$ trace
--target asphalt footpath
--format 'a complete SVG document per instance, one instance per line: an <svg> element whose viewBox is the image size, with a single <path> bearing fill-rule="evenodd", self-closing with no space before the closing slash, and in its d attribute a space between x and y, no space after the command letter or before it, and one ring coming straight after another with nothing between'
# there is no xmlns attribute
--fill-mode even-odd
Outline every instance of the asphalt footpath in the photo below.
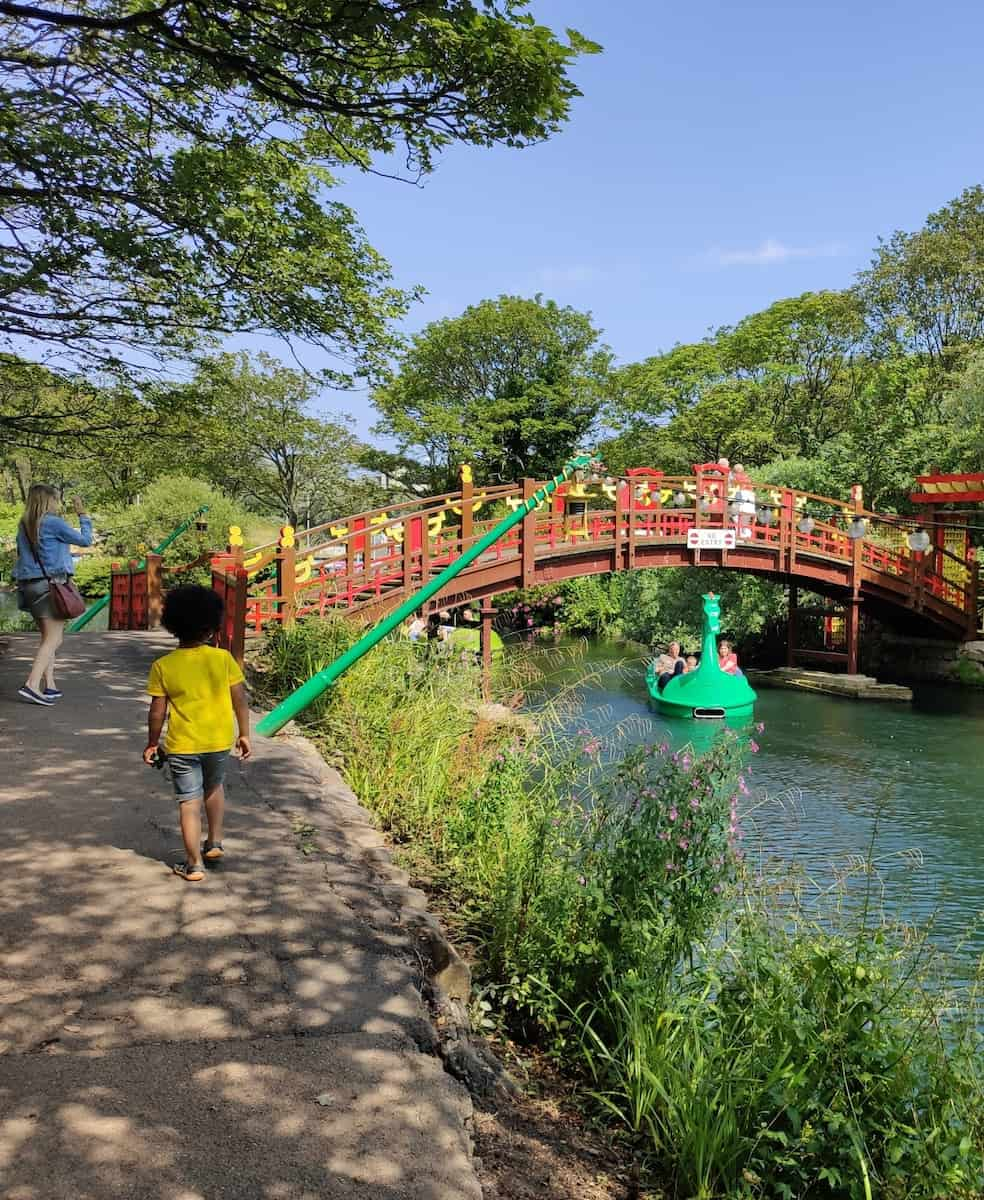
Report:
<svg viewBox="0 0 984 1200"><path fill-rule="evenodd" d="M70 635L60 656L58 681L65 698L51 709L29 706L16 697L37 642L33 635L0 636L0 1199L16 1200L481 1200L468 1137L472 1108L466 1091L443 1071L420 990L419 959L370 867L381 841L341 780L299 739L254 739L255 760L229 765L225 859L199 884L185 882L170 870L182 854L176 809L167 779L142 763L147 701L143 690L151 660L174 645L164 634Z"/></svg>

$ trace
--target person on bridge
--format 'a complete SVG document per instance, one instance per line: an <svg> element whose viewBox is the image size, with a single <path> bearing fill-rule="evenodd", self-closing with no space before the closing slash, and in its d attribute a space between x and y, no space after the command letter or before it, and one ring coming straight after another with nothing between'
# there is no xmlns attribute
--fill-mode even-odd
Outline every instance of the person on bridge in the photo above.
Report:
<svg viewBox="0 0 984 1200"><path fill-rule="evenodd" d="M61 517L59 494L55 488L44 484L34 484L29 489L25 509L19 523L17 534L17 559L13 572L18 594L18 608L32 616L41 633L41 643L24 686L17 692L21 699L37 705L50 706L63 696L55 682L55 658L63 639L66 621L53 607L50 589L51 582L65 583L71 579L76 567L70 551L71 546L89 547L93 539L93 526L81 499L75 496L72 503L79 521L79 529L75 528Z"/></svg>
<svg viewBox="0 0 984 1200"><path fill-rule="evenodd" d="M166 756L180 814L180 824L186 859L172 869L187 881L196 882L204 878L203 859L210 864L223 857L224 777L234 735L233 715L239 728L235 744L243 761L250 757L249 716L242 670L228 651L210 645L222 624L223 601L215 591L196 584L172 588L165 600L161 624L179 641L178 648L152 663L146 691L152 697L148 717L148 741L142 757L147 765L156 765ZM201 804L204 799L208 829L208 839L201 845ZM168 723L164 757L160 753L159 744L166 717Z"/></svg>
<svg viewBox="0 0 984 1200"><path fill-rule="evenodd" d="M673 640L669 645L668 650L660 655L656 661L656 672L658 679L658 686L661 691L668 681L676 675L683 673L685 669L685 661L681 654L681 648L679 642Z"/></svg>

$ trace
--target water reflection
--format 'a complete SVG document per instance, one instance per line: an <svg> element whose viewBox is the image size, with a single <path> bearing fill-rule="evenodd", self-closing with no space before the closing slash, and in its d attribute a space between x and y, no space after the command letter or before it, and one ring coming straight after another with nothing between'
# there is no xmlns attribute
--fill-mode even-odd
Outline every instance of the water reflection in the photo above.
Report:
<svg viewBox="0 0 984 1200"><path fill-rule="evenodd" d="M765 859L780 857L817 880L828 881L854 857L872 852L877 861L887 911L912 922L934 918L934 937L951 949L960 944L968 960L984 952L984 927L971 928L984 916L984 825L981 821L981 734L984 729L984 694L942 687L918 689L913 705L863 703L793 691L762 689L754 720L764 724L760 753L750 760L753 797L757 804L753 852ZM675 748L690 743L700 750L715 738L721 723L674 720L651 711L644 681L644 660L611 645L590 645L553 659L545 696L561 693L579 677L587 681L565 717L571 728L589 727L593 733L631 743L666 740Z"/></svg>

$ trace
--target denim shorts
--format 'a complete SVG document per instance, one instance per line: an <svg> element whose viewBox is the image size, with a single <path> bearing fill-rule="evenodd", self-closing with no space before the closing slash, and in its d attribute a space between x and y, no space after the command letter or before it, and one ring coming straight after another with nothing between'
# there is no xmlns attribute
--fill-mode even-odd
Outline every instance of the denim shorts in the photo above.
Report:
<svg viewBox="0 0 984 1200"><path fill-rule="evenodd" d="M222 784L224 780L229 751L219 751L196 754L168 754L167 761L176 799L179 803L190 800L202 799L204 795Z"/></svg>

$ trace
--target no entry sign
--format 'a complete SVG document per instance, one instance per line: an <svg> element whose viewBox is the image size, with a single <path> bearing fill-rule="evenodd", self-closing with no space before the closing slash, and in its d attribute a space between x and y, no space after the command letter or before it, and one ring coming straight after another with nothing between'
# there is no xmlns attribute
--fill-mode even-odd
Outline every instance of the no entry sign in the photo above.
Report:
<svg viewBox="0 0 984 1200"><path fill-rule="evenodd" d="M687 534L687 544L689 549L713 549L717 550L734 549L736 545L736 531L732 529L697 529L691 528Z"/></svg>

